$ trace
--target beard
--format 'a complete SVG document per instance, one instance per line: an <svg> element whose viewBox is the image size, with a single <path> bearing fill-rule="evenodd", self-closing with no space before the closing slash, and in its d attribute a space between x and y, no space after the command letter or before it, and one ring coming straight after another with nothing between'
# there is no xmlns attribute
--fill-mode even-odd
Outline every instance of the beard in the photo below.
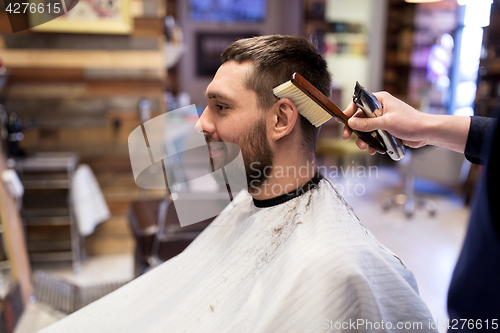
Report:
<svg viewBox="0 0 500 333"><path fill-rule="evenodd" d="M210 172L219 185L227 184L227 180L231 179L230 185L235 185L240 188L246 188L249 192L259 189L271 173L273 164L273 153L267 140L265 119L261 117L247 132L242 135L233 143L228 143L221 141L214 140L212 136L206 136L206 140L210 151L223 151L220 155L210 159L211 168ZM241 152L243 159L243 166L239 163L232 163ZM220 169L224 172L214 172ZM246 184L243 183L246 177ZM242 176L244 172L245 177Z"/></svg>

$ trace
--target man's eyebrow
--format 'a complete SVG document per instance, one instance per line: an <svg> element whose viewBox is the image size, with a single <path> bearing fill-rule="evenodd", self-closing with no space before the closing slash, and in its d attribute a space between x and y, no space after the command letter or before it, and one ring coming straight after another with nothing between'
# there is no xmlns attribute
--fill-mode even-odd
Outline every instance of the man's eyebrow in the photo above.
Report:
<svg viewBox="0 0 500 333"><path fill-rule="evenodd" d="M231 98L226 95L219 92L205 92L205 95L207 99L215 99L215 98L231 102L232 101L234 101Z"/></svg>

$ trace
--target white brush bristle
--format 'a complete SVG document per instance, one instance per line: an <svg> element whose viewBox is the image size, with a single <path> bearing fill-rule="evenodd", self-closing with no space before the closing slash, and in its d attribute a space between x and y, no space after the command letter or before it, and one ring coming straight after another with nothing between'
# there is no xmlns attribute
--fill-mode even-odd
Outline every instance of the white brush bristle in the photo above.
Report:
<svg viewBox="0 0 500 333"><path fill-rule="evenodd" d="M292 100L295 104L298 110L298 112L311 122L314 126L318 127L333 117L328 113L320 106L314 101L305 94L290 81L288 81L274 88L273 91L274 95L280 98L288 98Z"/></svg>

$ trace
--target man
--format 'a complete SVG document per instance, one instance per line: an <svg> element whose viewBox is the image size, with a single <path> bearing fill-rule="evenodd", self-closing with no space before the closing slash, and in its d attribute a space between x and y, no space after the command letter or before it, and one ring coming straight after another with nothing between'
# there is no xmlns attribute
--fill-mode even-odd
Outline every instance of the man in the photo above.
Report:
<svg viewBox="0 0 500 333"><path fill-rule="evenodd" d="M45 332L290 332L297 330L316 331L333 330L339 332L434 332L431 314L419 296L414 276L397 257L382 245L362 226L349 206L331 183L314 172L314 148L317 130L297 112L295 104L287 98L278 99L271 94L273 87L290 79L292 73L298 71L328 96L330 79L325 62L314 47L303 38L286 36L265 36L234 42L222 55L223 64L206 90L209 103L199 120L198 129L206 136L215 169L233 153L224 147L225 142L239 144L244 158L249 185L248 193L242 192L183 253L111 294L50 327Z"/></svg>

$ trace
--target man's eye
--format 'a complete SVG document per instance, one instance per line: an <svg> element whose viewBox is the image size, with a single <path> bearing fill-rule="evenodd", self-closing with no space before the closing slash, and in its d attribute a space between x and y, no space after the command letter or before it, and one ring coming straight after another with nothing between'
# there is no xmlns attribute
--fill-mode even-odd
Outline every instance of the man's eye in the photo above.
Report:
<svg viewBox="0 0 500 333"><path fill-rule="evenodd" d="M223 105L217 104L216 106L217 110L222 111L227 109L228 107Z"/></svg>

